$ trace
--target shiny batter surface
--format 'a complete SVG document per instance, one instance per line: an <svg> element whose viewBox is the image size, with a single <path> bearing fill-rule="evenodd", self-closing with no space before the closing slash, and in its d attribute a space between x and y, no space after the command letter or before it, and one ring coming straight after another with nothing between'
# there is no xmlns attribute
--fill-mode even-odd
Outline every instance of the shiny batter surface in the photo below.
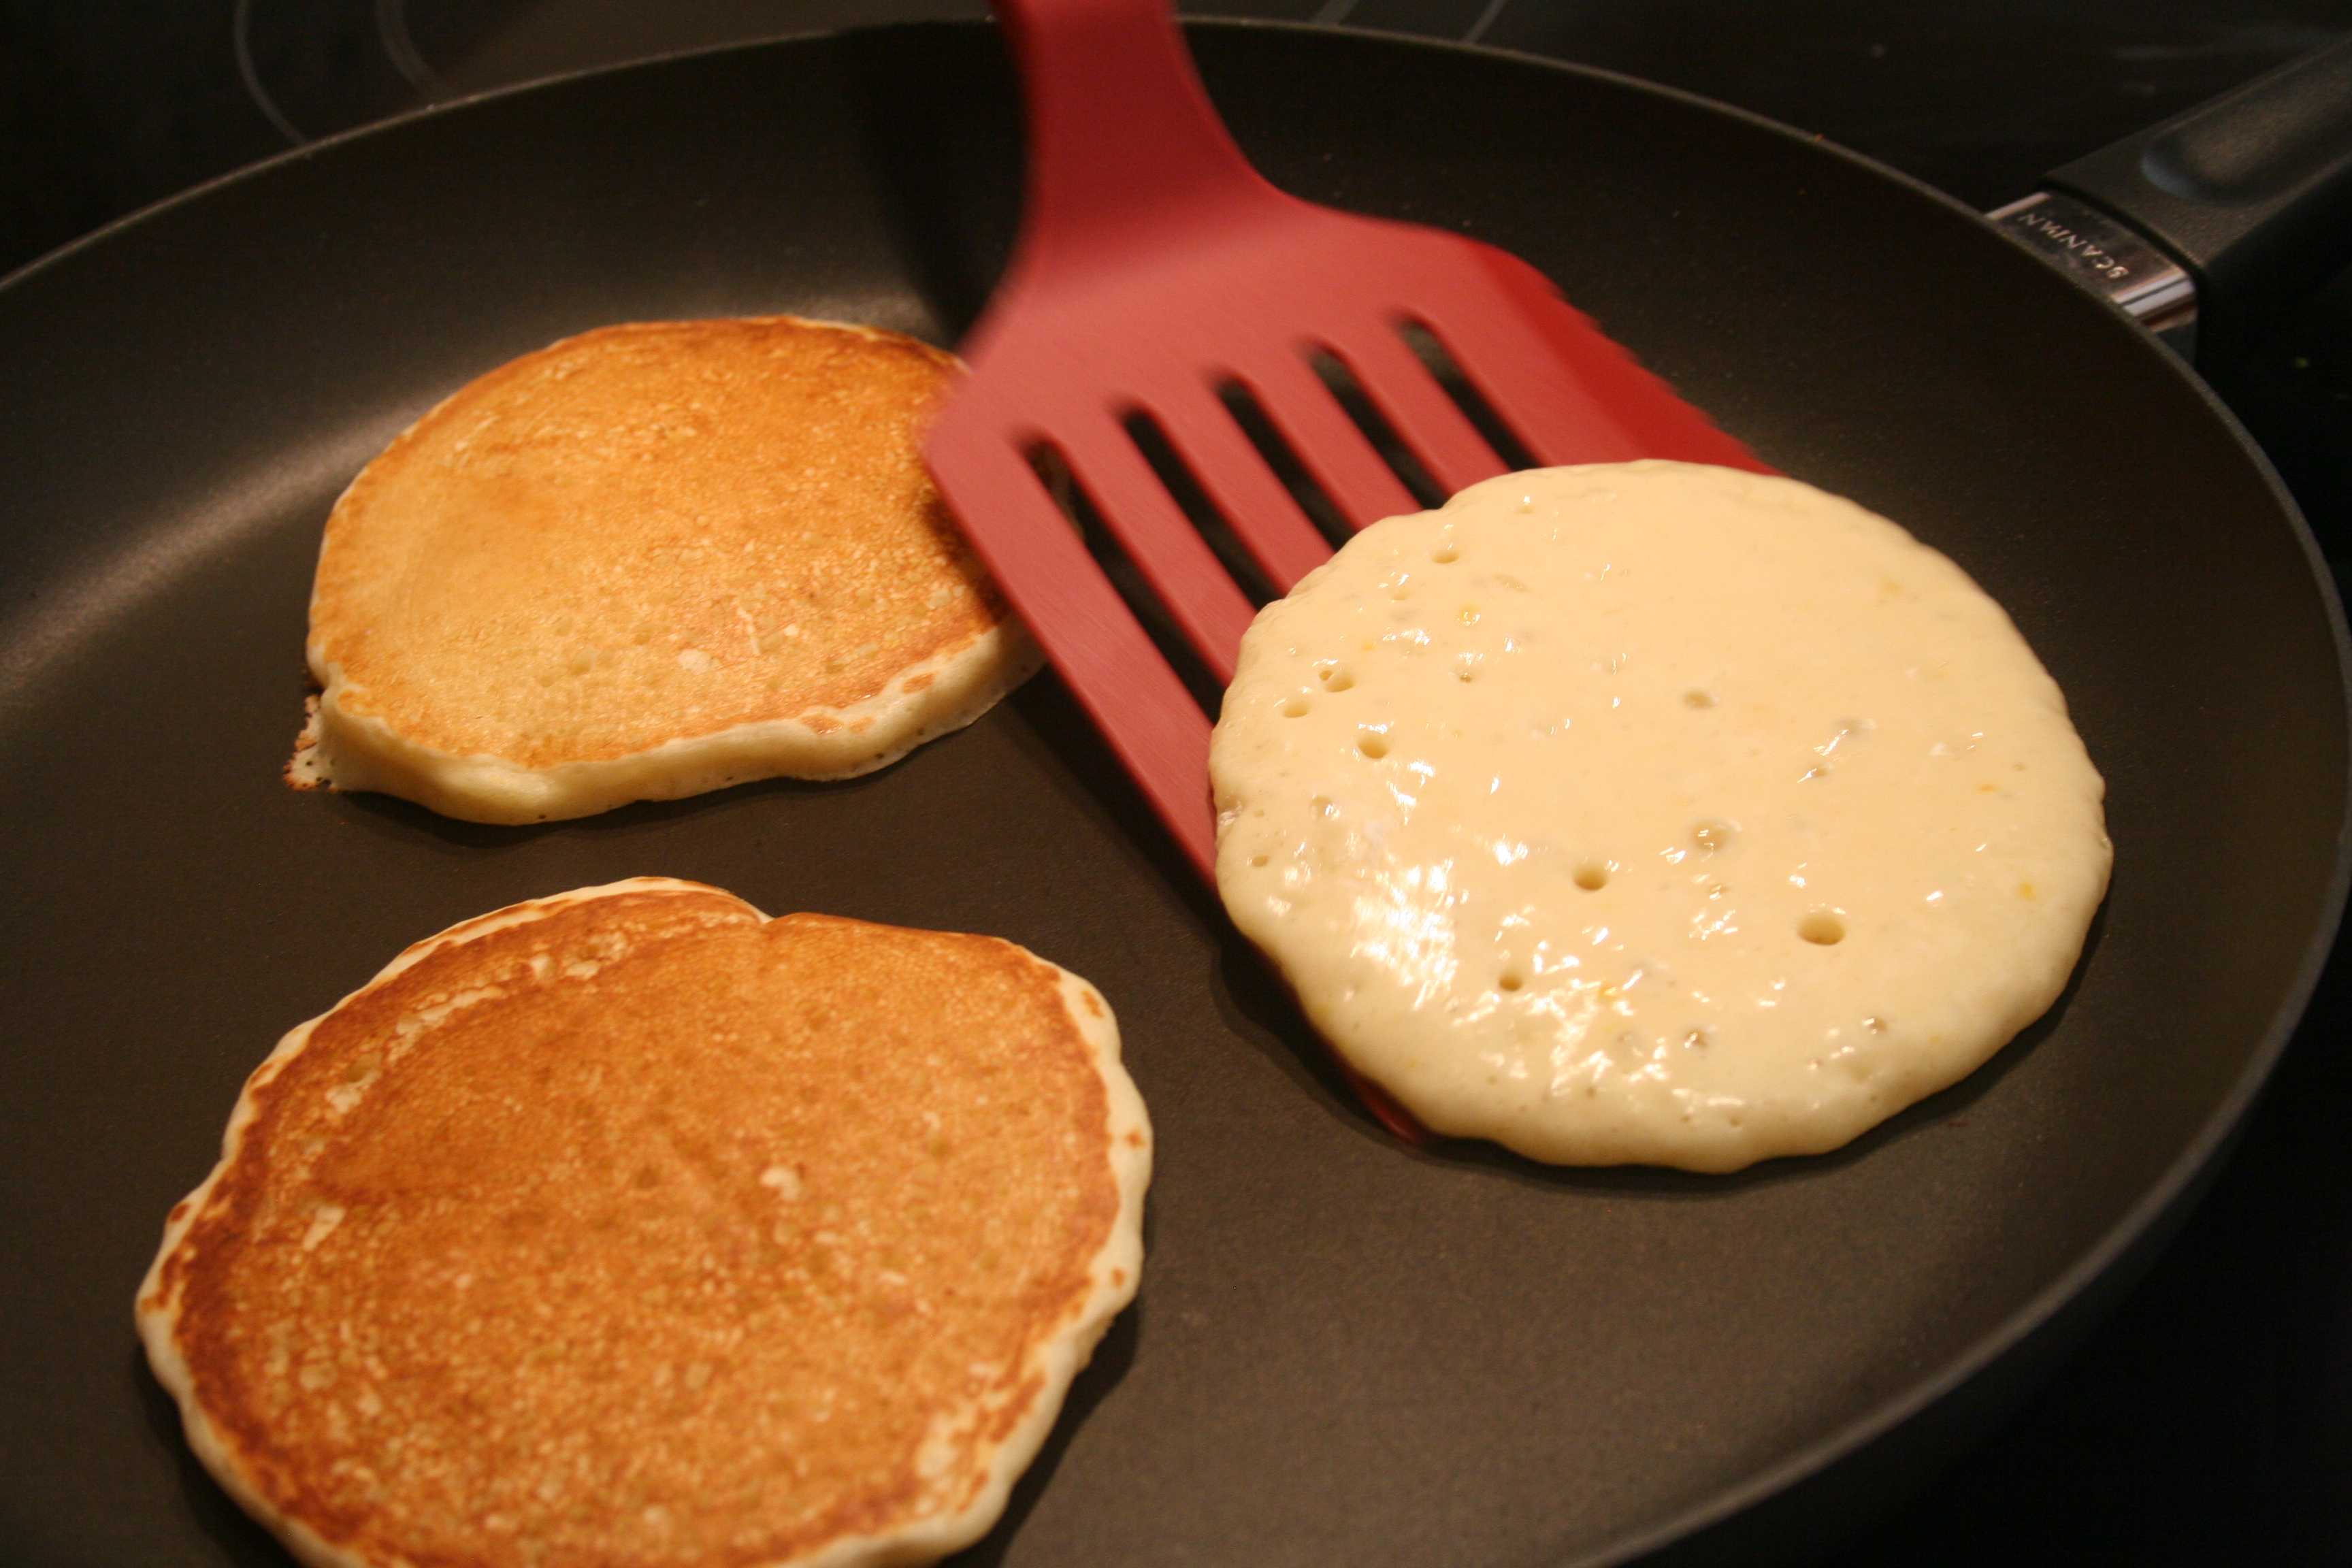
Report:
<svg viewBox="0 0 2352 1568"><path fill-rule="evenodd" d="M1460 493L1442 510L1376 523L1253 624L1213 742L1221 892L1235 923L1273 958L1334 1046L1438 1132L1488 1138L1552 1163L1649 1163L1720 1173L1770 1156L1826 1151L1973 1069L2052 1005L2067 982L2108 879L2102 786L2054 685L2002 610L1952 563L1887 521L1799 482L1680 464L1642 463L1508 474Z"/></svg>

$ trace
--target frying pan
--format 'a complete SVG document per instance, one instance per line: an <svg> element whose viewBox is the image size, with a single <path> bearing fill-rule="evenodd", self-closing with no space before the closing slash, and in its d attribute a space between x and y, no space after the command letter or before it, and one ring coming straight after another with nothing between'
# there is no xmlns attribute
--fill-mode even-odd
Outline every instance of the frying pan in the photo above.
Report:
<svg viewBox="0 0 2352 1568"><path fill-rule="evenodd" d="M1276 182L1317 200L1464 229L1521 254L1773 464L1905 521L1999 596L2059 680L2108 785L2115 886L2067 995L1986 1068L1836 1153L1723 1177L1547 1170L1476 1147L1403 1148L1360 1113L1274 983L1223 922L1049 678L889 771L844 784L770 784L534 829L467 826L382 798L297 796L275 779L298 722L308 573L326 508L364 458L452 386L560 335L606 321L780 310L872 321L950 342L977 312L1004 254L1017 203L1017 114L1009 70L986 28L925 25L690 56L477 100L297 153L142 215L18 275L2 289L1 542L0 816L11 836L0 1114L10 1267L0 1270L0 1549L16 1563L283 1563L195 1467L133 1348L129 1300L169 1205L207 1170L241 1079L282 1030L355 987L405 942L504 902L640 872L710 880L762 906L1005 935L1089 976L1112 999L1160 1139L1143 1295L1108 1337L977 1563L1603 1564L1664 1547L1761 1561L1897 1488L2013 1394L2156 1245L2225 1143L2293 1026L2327 949L2343 895L2347 759L2342 620L2294 509L2217 402L2148 338L1961 209L1883 170L1759 121L1621 79L1481 51L1264 25L1196 27L1202 73L1246 150Z"/></svg>

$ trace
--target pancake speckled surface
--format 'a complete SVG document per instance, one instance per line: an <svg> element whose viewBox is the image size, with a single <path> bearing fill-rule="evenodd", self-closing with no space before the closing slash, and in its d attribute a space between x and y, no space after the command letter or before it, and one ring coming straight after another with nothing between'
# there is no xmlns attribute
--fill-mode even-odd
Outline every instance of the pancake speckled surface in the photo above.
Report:
<svg viewBox="0 0 2352 1568"><path fill-rule="evenodd" d="M772 920L724 892L645 878L514 906L420 942L334 1010L290 1033L247 1085L215 1173L175 1209L137 1308L150 1357L208 1468L308 1563L346 1565L837 1565L929 1561L984 1533L1105 1327L1136 1289L1150 1136L1106 1005L1086 983L1007 942L801 914Z"/></svg>
<svg viewBox="0 0 2352 1568"><path fill-rule="evenodd" d="M1726 1173L1770 1157L1824 1152L1974 1070L2062 996L2104 896L2112 862L2101 777L2069 719L2063 696L2003 610L1955 563L1887 520L1799 481L1694 465L1643 460L1507 474L1464 489L1439 510L1376 522L1255 618L1212 741L1221 892L1237 927L1272 956L1337 1050L1436 1132L1488 1138L1532 1158L1573 1165L1642 1163Z"/></svg>
<svg viewBox="0 0 2352 1568"><path fill-rule="evenodd" d="M288 775L296 784L391 792L463 819L507 823L554 819L771 776L845 777L887 764L924 739L970 721L1037 666L1033 646L960 540L919 458L920 435L958 369L950 354L877 329L773 318L619 324L572 337L488 372L428 413L361 472L328 519L313 594L307 658L323 693Z"/></svg>

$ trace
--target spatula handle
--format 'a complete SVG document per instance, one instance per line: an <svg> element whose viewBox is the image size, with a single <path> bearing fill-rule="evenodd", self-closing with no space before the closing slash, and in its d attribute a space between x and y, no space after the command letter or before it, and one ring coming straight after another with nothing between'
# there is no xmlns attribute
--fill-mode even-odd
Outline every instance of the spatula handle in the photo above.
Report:
<svg viewBox="0 0 2352 1568"><path fill-rule="evenodd" d="M1188 219L1212 223L1219 211L1276 194L1253 170L1232 140L1202 85L1170 8L1160 0L992 0L992 8L1007 33L1021 71L1027 116L1028 184L1024 243L1045 250L1095 239L1116 242L1121 231L1174 202L1184 203Z"/></svg>

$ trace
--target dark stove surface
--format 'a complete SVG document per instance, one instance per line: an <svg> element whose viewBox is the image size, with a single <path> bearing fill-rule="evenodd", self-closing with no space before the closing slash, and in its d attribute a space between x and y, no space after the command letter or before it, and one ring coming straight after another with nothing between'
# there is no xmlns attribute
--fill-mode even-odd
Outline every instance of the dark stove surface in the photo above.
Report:
<svg viewBox="0 0 2352 1568"><path fill-rule="evenodd" d="M1829 1563L2352 1563L2352 964L2341 954L2234 1158L2168 1252L2039 1396L1914 1499L1858 1539L1822 1544ZM1825 135L1983 209L2031 192L2041 174L2352 29L2352 0L1799 0L1750 8L1692 0L1204 0L1199 14L1280 17L1471 40L1622 71L1717 99ZM0 5L0 270L11 268L146 203L284 148L418 105L543 75L705 45L866 23L982 13L960 0L10 0ZM2300 497L2331 560L2352 560L2352 273L2347 273L2230 396Z"/></svg>

